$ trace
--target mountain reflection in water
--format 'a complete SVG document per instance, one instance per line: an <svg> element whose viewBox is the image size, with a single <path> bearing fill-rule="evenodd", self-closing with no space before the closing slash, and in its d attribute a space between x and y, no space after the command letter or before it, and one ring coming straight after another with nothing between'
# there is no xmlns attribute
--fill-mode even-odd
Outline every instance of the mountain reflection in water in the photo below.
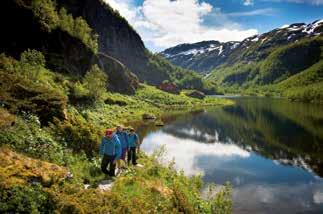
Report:
<svg viewBox="0 0 323 214"><path fill-rule="evenodd" d="M160 146L165 145L167 150L166 158L170 160L174 157L177 169L183 169L187 175L202 174L206 183L214 182L220 185L228 181L234 185L234 212L239 213L257 212L266 213L285 213L306 212L323 213L323 109L321 105L294 103L285 100L262 98L236 98L237 105L220 108L212 108L198 114L181 116L161 129L150 131L149 127L144 127L139 130L145 136L142 147L146 152L150 153Z"/></svg>

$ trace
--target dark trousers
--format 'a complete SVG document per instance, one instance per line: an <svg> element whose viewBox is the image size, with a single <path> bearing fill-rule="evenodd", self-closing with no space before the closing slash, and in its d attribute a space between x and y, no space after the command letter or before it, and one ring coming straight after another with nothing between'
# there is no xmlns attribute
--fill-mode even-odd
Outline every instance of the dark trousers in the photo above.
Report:
<svg viewBox="0 0 323 214"><path fill-rule="evenodd" d="M134 165L138 164L136 162L136 147L130 147L129 151L128 152L128 164L130 164L131 160L133 165Z"/></svg>
<svg viewBox="0 0 323 214"><path fill-rule="evenodd" d="M104 156L101 163L101 169L104 174L111 176L115 176L115 172L116 164L113 163L115 158L115 156L104 155ZM109 166L109 170L107 170L108 164Z"/></svg>

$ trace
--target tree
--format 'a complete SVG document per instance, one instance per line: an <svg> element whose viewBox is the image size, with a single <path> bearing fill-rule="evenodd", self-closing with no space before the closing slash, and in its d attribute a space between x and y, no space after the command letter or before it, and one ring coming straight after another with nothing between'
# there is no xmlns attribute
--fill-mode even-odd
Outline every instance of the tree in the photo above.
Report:
<svg viewBox="0 0 323 214"><path fill-rule="evenodd" d="M83 81L84 86L89 92L89 96L95 99L96 100L100 100L103 96L106 91L108 84L108 78L107 74L102 71L98 66L99 65L93 65L89 71L86 74Z"/></svg>
<svg viewBox="0 0 323 214"><path fill-rule="evenodd" d="M40 52L36 50L32 50L28 49L28 50L23 52L20 57L20 71L21 71L23 75L27 76L31 79L37 81L39 76L40 71L45 67L46 61L44 55Z"/></svg>

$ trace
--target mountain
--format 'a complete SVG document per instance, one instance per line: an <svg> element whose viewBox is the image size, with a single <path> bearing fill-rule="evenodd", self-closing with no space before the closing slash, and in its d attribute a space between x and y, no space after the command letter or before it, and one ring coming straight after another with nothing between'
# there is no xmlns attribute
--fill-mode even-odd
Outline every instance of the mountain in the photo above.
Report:
<svg viewBox="0 0 323 214"><path fill-rule="evenodd" d="M270 95L275 95L287 97L298 100L313 101L323 100L323 73L322 69L323 61L323 20L319 20L309 24L299 23L276 29L264 34L252 36L240 42L236 42L222 43L214 41L191 44L184 44L166 50L160 54L179 66L194 68L199 72L205 73L205 79L216 82L226 93L240 93Z"/></svg>
<svg viewBox="0 0 323 214"><path fill-rule="evenodd" d="M46 56L47 67L54 71L77 76L83 76L94 64L98 64L103 71L108 74L110 81L108 90L122 93L133 94L138 86L139 81L154 85L158 85L166 80L177 83L180 88L194 88L206 92L215 90L200 76L191 71L175 66L161 57L150 53L145 47L141 38L128 22L116 11L111 8L108 4L101 0L59 0L55 1L49 0L5 0L1 3L0 16L2 26L6 29L0 42L0 52L18 59L21 53L29 48L41 51Z"/></svg>
<svg viewBox="0 0 323 214"><path fill-rule="evenodd" d="M240 43L238 42L229 42L223 43L216 41L204 41L199 43L189 44L182 44L165 50L159 54L164 57L176 65L180 66L184 68L194 70L198 72L203 73L210 71L219 65L223 63L233 51Z"/></svg>
<svg viewBox="0 0 323 214"><path fill-rule="evenodd" d="M59 8L56 4L51 1L3 0L0 4L0 23L5 30L0 41L0 52L18 59L21 53L28 49L33 49L41 51L46 56L47 67L57 72L66 73L75 76L83 76L92 65L97 64L107 73L110 79L115 81L110 81L109 88L111 91L115 91L123 93L133 93L137 87L138 83L138 79L131 73L129 69L113 59L97 51L97 41L96 36L82 17L74 17L67 13L65 9Z"/></svg>
<svg viewBox="0 0 323 214"><path fill-rule="evenodd" d="M323 20L319 20L310 24L298 23L281 28L276 29L267 33L250 37L240 42L230 42L206 41L190 44L183 44L167 49L159 54L169 60L176 65L203 73L208 73L220 65L227 64L231 65L239 61L249 62L254 62L266 58L269 54L272 48L278 47L283 45L290 44L305 38L311 38L323 34Z"/></svg>

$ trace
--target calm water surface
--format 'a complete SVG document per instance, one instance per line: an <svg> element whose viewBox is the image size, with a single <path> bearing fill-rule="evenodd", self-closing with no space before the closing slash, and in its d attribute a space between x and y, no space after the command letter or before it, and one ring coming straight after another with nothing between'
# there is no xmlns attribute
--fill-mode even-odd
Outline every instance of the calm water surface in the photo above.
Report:
<svg viewBox="0 0 323 214"><path fill-rule="evenodd" d="M219 108L209 109L203 112L190 114L177 118L164 127L159 129L148 126L141 127L139 131L144 138L142 149L149 153L165 144L167 151L167 159L175 159L177 169L183 169L187 175L203 174L203 180L207 183L223 184L228 181L233 185L234 213L323 213L323 106L311 104L294 103L280 99L258 98L233 98L238 105Z"/></svg>

